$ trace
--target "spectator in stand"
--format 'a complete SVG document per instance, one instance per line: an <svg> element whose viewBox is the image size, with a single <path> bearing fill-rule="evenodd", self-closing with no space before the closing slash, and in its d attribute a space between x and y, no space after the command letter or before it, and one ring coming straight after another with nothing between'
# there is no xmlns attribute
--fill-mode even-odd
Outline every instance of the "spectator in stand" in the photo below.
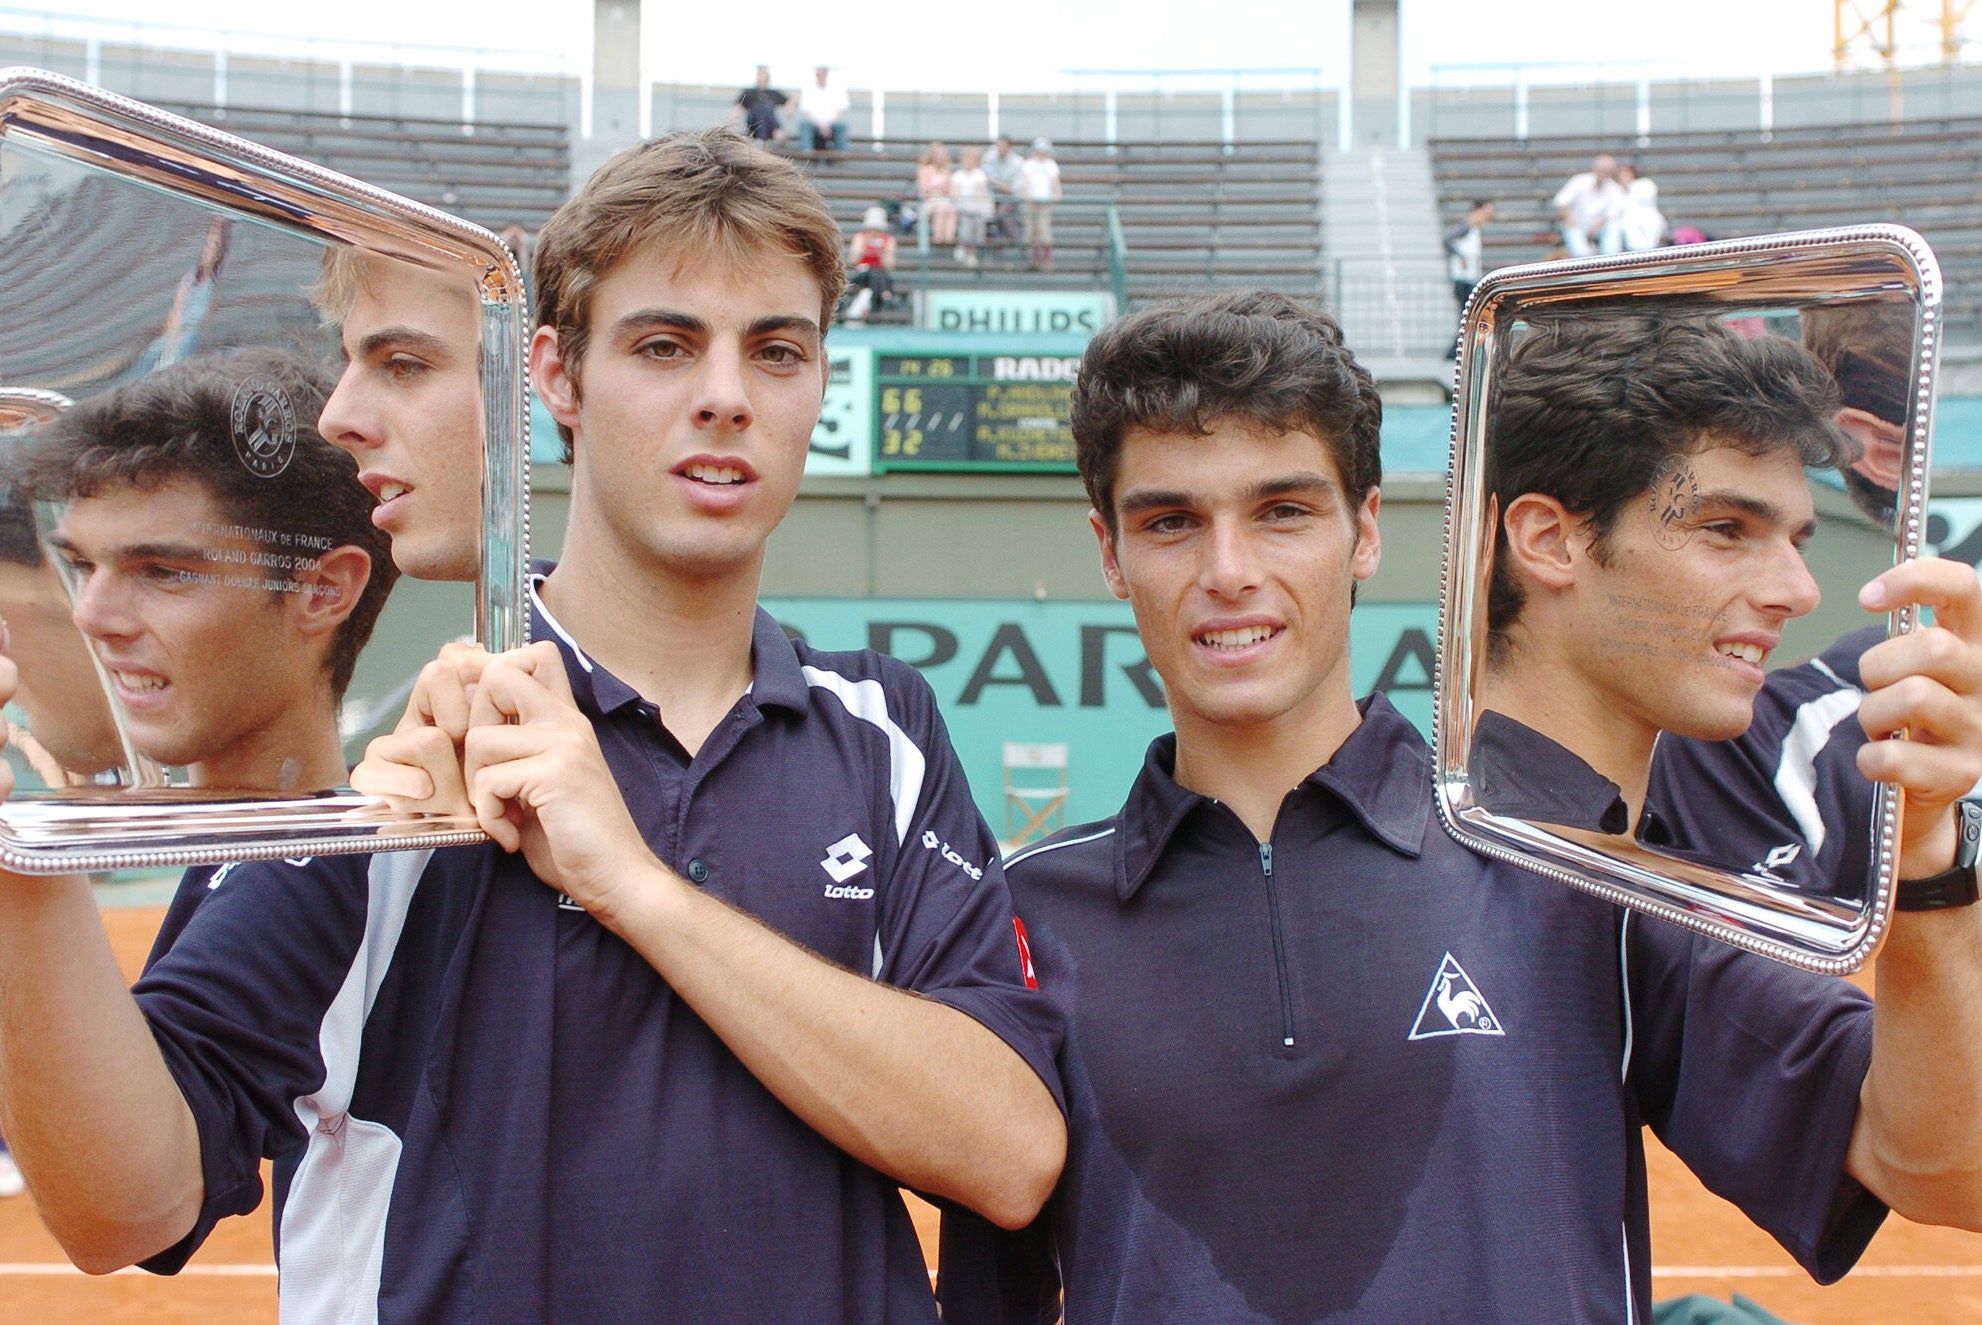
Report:
<svg viewBox="0 0 1982 1325"><path fill-rule="evenodd" d="M1012 138L1000 135L984 160L984 171L992 187L995 206L990 231L1001 243L1012 243L1018 236L1017 214L1023 177L1023 158L1015 149Z"/></svg>
<svg viewBox="0 0 1982 1325"><path fill-rule="evenodd" d="M1031 153L1021 166L1022 192L1024 203L1024 241L1028 247L1031 265L1038 270L1051 271L1053 267L1053 237L1052 224L1054 205L1063 195L1059 166L1053 157L1050 139L1034 138Z"/></svg>
<svg viewBox="0 0 1982 1325"><path fill-rule="evenodd" d="M967 148L962 151L959 168L951 175L951 186L956 208L958 230L955 257L958 262L973 268L979 265L979 250L986 240L987 227L993 211L992 185L982 165L983 155L979 149Z"/></svg>
<svg viewBox="0 0 1982 1325"><path fill-rule="evenodd" d="M948 150L942 141L932 141L922 155L916 176L916 191L927 220L930 241L939 246L954 245L957 231L957 210L952 191L952 172Z"/></svg>
<svg viewBox="0 0 1982 1325"><path fill-rule="evenodd" d="M1476 199L1471 204L1464 218L1447 229L1442 237L1456 301L1462 312L1483 274L1483 246L1482 227L1494 217L1495 203L1488 199ZM1457 358L1457 339L1446 351L1448 358Z"/></svg>
<svg viewBox="0 0 1982 1325"><path fill-rule="evenodd" d="M802 146L806 151L815 152L829 149L835 153L847 150L850 102L846 91L831 79L829 66L819 65L815 71L815 86L803 89L799 96L798 115Z"/></svg>
<svg viewBox="0 0 1982 1325"><path fill-rule="evenodd" d="M1634 163L1628 161L1619 165L1617 178L1621 194L1601 235L1600 246L1604 253L1645 251L1659 246L1664 238L1667 221L1658 206L1658 187L1652 179L1641 174Z"/></svg>
<svg viewBox="0 0 1982 1325"><path fill-rule="evenodd" d="M179 281L159 335L139 354L125 380L131 380L181 361L197 350L203 325L213 301L215 288L227 258L233 221L225 216L211 221L203 241L200 255L194 266Z"/></svg>
<svg viewBox="0 0 1982 1325"><path fill-rule="evenodd" d="M768 142L784 138L784 130L781 119L783 108L790 100L785 93L770 86L770 68L760 64L756 68L754 85L744 89L737 95L732 112L732 123L741 125L748 136L759 141Z"/></svg>
<svg viewBox="0 0 1982 1325"><path fill-rule="evenodd" d="M842 320L849 324L860 324L875 305L885 307L893 298L891 274L896 264L896 240L890 231L886 209L877 205L865 210L862 229L853 236L849 244L846 260L849 271L848 286L854 293Z"/></svg>
<svg viewBox="0 0 1982 1325"><path fill-rule="evenodd" d="M1493 219L1496 204L1487 198L1472 201L1464 219L1447 229L1443 236L1443 246L1448 257L1448 268L1457 302L1463 308L1483 274L1482 259L1483 248L1482 227Z"/></svg>
<svg viewBox="0 0 1982 1325"><path fill-rule="evenodd" d="M1623 196L1623 190L1616 179L1617 165L1611 154L1601 154L1594 159L1590 170L1573 176L1557 191L1552 201L1557 214L1564 247L1570 257L1587 257L1596 253L1599 236Z"/></svg>

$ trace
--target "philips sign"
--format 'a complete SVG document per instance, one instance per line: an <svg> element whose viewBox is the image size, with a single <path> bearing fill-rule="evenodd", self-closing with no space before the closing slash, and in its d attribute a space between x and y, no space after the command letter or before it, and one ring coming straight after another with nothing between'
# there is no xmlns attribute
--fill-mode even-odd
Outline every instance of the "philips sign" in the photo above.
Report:
<svg viewBox="0 0 1982 1325"><path fill-rule="evenodd" d="M1115 314L1112 294L957 290L931 290L924 294L924 326L929 330L984 334L1066 334L1091 335Z"/></svg>

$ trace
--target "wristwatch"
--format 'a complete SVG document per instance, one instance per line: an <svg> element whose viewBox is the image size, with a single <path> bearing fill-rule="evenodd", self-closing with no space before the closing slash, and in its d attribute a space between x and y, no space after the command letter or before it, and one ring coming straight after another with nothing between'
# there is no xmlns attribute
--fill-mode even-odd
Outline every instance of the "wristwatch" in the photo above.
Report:
<svg viewBox="0 0 1982 1325"><path fill-rule="evenodd" d="M1982 802L1964 800L1958 803L1958 841L1955 862L1949 870L1924 879L1898 881L1895 906L1900 911L1921 911L1947 909L1971 905L1978 900L1977 860L1982 851Z"/></svg>

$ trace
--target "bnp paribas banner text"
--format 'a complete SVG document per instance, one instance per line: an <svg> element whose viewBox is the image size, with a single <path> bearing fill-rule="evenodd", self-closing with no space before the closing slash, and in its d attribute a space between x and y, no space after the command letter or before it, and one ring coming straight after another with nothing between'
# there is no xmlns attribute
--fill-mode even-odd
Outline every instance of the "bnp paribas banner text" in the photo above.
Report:
<svg viewBox="0 0 1982 1325"><path fill-rule="evenodd" d="M823 599L767 599L764 605L786 627L820 649L875 648L916 666L933 687L978 802L1001 838L1025 826L1023 813L1005 798L1004 743L1067 745L1065 824L1104 818L1118 808L1152 738L1171 728L1160 681L1146 659L1127 604L1110 601ZM1380 687L1427 734L1430 728L1435 604L1363 603L1352 614L1351 673L1358 697ZM1027 770L1013 775L1020 783L1052 782L1054 771Z"/></svg>

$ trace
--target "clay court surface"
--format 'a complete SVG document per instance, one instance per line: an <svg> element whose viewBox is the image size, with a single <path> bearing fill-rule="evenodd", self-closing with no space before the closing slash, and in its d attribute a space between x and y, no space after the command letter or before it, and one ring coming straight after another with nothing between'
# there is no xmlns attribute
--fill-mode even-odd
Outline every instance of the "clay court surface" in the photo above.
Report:
<svg viewBox="0 0 1982 1325"><path fill-rule="evenodd" d="M1672 1156L1655 1147L1650 1162L1657 1296L1704 1292L1724 1299L1738 1291L1788 1320L1820 1325L1961 1325L1982 1320L1982 1235L1917 1226L1891 1218L1852 1277L1828 1289L1813 1285L1766 1235L1754 1229L1733 1207L1704 1191ZM183 1274L168 1280L132 1271L101 1278L88 1278L72 1270L38 1222L28 1198L0 1201L0 1325L275 1325L275 1285L266 1212L223 1224ZM125 907L105 911L107 923L125 968L134 975L163 912L159 907ZM921 1206L916 1220L933 1252L934 1214Z"/></svg>

